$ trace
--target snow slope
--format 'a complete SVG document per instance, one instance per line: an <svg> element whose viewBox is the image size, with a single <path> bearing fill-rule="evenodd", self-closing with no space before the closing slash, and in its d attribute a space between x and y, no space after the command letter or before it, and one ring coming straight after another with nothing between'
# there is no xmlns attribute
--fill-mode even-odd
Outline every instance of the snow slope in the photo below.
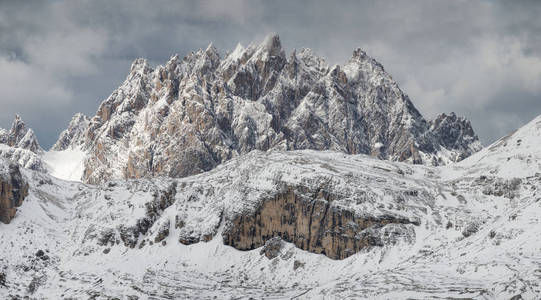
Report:
<svg viewBox="0 0 541 300"><path fill-rule="evenodd" d="M83 175L84 167L84 160L87 154L78 147L74 149L68 149L60 151L51 150L44 152L41 158L45 164L49 174L57 178L70 181L78 181L80 182Z"/></svg>
<svg viewBox="0 0 541 300"><path fill-rule="evenodd" d="M0 287L0 295L27 295L37 298L92 298L101 299L137 297L144 299L213 298L258 298L341 299L345 298L378 299L422 299L445 298L506 299L519 295L524 299L538 299L541 292L541 230L539 223L541 203L537 190L541 176L522 177L519 184L508 184L507 179L489 175L469 174L468 168L454 167L435 168L376 160L367 156L315 151L271 152L254 151L224 164L209 172L180 179L161 178L111 182L98 186L63 181L42 173L24 171L31 187L30 194L9 226L0 226L0 272L6 274L6 287ZM397 243L366 249L344 260L332 260L323 255L305 252L287 243L279 256L269 261L259 250L239 251L222 243L221 233L224 229L222 219L241 213L250 213L264 197L286 183L291 185L320 186L325 183L333 192L340 193L336 205L348 207L360 214L392 213L419 220L419 225L408 225L415 234L399 238ZM134 248L125 247L119 235L147 214L149 205L162 197L174 184L177 190L169 207L155 210L155 218L146 233L136 236ZM170 232L163 242L150 244L167 220L173 225L178 217L186 224L181 229L169 224ZM214 232L211 241L185 245L178 242L184 235L200 236ZM47 260L35 256L38 249L44 250Z"/></svg>
<svg viewBox="0 0 541 300"><path fill-rule="evenodd" d="M541 115L516 131L500 139L469 158L459 163L458 166L470 169L470 173L488 172L493 175L506 178L535 176L541 169Z"/></svg>

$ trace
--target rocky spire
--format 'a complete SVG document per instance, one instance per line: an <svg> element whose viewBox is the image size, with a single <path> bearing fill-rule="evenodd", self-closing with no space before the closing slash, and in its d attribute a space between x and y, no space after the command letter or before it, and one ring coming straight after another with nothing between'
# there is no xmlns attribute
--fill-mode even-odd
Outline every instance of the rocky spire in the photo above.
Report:
<svg viewBox="0 0 541 300"><path fill-rule="evenodd" d="M42 148L40 146L33 130L26 127L26 124L18 114L16 114L10 130L8 131L3 130L0 134L0 142L9 146L12 147L24 149L37 153L42 152Z"/></svg>
<svg viewBox="0 0 541 300"><path fill-rule="evenodd" d="M480 150L482 146L470 123L466 118L457 116L453 111L452 113L448 115L444 113L440 114L433 120L429 121L429 129L430 131L441 145L447 149L459 151L460 155L456 160L461 160Z"/></svg>
<svg viewBox="0 0 541 300"><path fill-rule="evenodd" d="M68 126L68 128L61 133L59 138L56 142L51 149L56 151L60 151L68 149L72 149L82 145L84 143L85 133L89 125L90 119L82 113L76 113L71 120Z"/></svg>
<svg viewBox="0 0 541 300"><path fill-rule="evenodd" d="M433 130L399 86L377 61L360 49L354 50L352 57L345 65L329 67L325 60L308 49L293 52L288 60L278 35L270 34L260 44L252 44L245 48L239 45L222 60L213 44L181 58L174 56L164 65L152 70L143 58L135 61L125 82L102 103L84 135L83 148L89 153L85 163L84 181L95 183L114 178L133 178L159 176L181 177L209 170L233 157L255 150L280 149L284 150L307 149L340 151L353 154L362 153L385 159L428 164L439 164L462 159L477 149L467 146L475 141L464 123L464 135L455 136L452 126L437 125ZM68 137L59 149L80 145L82 139L76 138L70 142ZM440 162L440 156L450 156Z"/></svg>

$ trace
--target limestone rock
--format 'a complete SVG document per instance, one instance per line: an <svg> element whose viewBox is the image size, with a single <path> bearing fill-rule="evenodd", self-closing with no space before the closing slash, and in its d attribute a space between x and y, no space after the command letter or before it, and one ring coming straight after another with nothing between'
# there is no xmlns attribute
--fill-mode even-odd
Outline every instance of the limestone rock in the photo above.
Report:
<svg viewBox="0 0 541 300"><path fill-rule="evenodd" d="M152 68L144 58L135 60L124 83L102 102L84 133L79 131L86 126L70 126L59 140L59 149L80 146L89 154L84 163L83 181L90 183L99 183L112 179L166 177L183 177L207 171L228 160L256 149L265 151L270 149L287 150L306 149L339 151L350 154L368 154L383 159L438 165L462 159L477 149L478 140L467 121L451 116L431 123L425 120L381 64L360 49L355 49L350 60L342 66L331 66L307 48L286 55L278 35L270 35L261 43L244 47L240 45L222 59L214 46L193 52L182 58L175 54L165 65ZM70 143L69 133L73 127L77 128L75 137Z"/></svg>
<svg viewBox="0 0 541 300"><path fill-rule="evenodd" d="M325 255L334 259L344 259L366 248L392 245L398 241L397 235L412 241L415 233L404 226L408 224L419 225L418 221L391 215L387 215L376 217L368 215L359 217L353 210L332 205L334 196L323 191L310 191L300 187L289 187L286 192L277 195L271 199L264 201L254 215L241 215L234 219L223 233L224 243L241 250L248 250L257 248L265 245L263 252L271 259L278 248L278 241L284 240L295 244L298 248L311 252ZM395 225L390 232L386 225Z"/></svg>
<svg viewBox="0 0 541 300"><path fill-rule="evenodd" d="M9 131L0 128L0 158L8 159L16 163L22 167L39 171L45 171L45 167L41 157L43 150L39 144L33 130L26 127L26 125L19 115L15 115L15 118Z"/></svg>
<svg viewBox="0 0 541 300"><path fill-rule="evenodd" d="M265 242L263 248L260 253L265 255L268 259L272 259L278 257L280 254L280 252L283 247L283 242L281 238L279 237L273 237Z"/></svg>
<svg viewBox="0 0 541 300"><path fill-rule="evenodd" d="M19 115L15 115L15 118L12 124L10 131L3 130L0 134L0 143L12 147L24 149L28 150L34 153L39 153L43 151L38 142L33 130L26 127L26 125Z"/></svg>
<svg viewBox="0 0 541 300"><path fill-rule="evenodd" d="M0 221L7 224L13 219L17 210L17 207L21 206L24 199L28 194L28 185L23 178L19 170L19 166L18 165L0 160Z"/></svg>
<svg viewBox="0 0 541 300"><path fill-rule="evenodd" d="M72 148L78 147L84 143L84 135L90 123L90 119L86 116L78 112L72 119L69 124L68 128L61 133L57 142L53 145L52 150L60 151Z"/></svg>

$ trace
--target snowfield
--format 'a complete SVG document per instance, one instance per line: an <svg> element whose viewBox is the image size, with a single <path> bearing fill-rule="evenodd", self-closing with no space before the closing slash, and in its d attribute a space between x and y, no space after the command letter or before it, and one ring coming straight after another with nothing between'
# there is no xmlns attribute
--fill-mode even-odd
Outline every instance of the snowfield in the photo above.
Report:
<svg viewBox="0 0 541 300"><path fill-rule="evenodd" d="M519 294L524 299L538 299L541 292L541 225L541 201L537 191L541 178L540 174L514 179L496 176L484 151L462 164L437 168L382 161L367 156L305 150L289 152L272 151L266 152L255 151L230 161L209 172L181 179L160 178L109 182L99 186L64 181L42 173L27 170L23 172L30 184L30 193L10 225L0 224L0 271L6 275L6 287L0 287L2 298L18 295L39 299L81 298L110 299L115 297L123 299L241 298L300 299L356 298L375 299L422 299L447 298L508 299ZM333 260L323 255L306 252L286 242L277 258L270 259L260 254L260 249L240 251L222 243L225 218L253 212L265 196L284 185L320 186L325 183L332 192L341 195L336 204L369 215L393 214L420 221L419 225L407 225L415 234L400 237L395 244L368 248L343 260ZM119 234L145 216L148 205L163 197L172 186L177 187L170 206L158 210L148 231L135 237L133 249L117 242ZM209 241L186 245L179 242L179 238L200 237L215 233ZM169 233L160 243L151 243L164 225L168 225ZM177 217L186 224L181 228L174 227ZM482 167L471 162L483 162ZM43 255L35 256L42 249Z"/></svg>
<svg viewBox="0 0 541 300"><path fill-rule="evenodd" d="M74 149L68 149L60 151L50 150L43 154L42 159L45 163L48 173L57 178L69 181L76 181L80 182L83 175L84 167L84 160L87 154L78 148Z"/></svg>

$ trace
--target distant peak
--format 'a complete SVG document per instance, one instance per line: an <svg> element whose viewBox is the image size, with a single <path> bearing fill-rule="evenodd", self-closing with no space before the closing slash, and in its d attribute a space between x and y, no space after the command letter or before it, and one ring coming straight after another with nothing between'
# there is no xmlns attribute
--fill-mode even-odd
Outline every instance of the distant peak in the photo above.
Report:
<svg viewBox="0 0 541 300"><path fill-rule="evenodd" d="M208 55L213 54L211 55L216 55L218 54L218 50L217 49L212 42L211 42L207 47L205 51L206 54Z"/></svg>
<svg viewBox="0 0 541 300"><path fill-rule="evenodd" d="M15 114L13 123L7 137L0 138L3 142L12 147L21 148L29 150L37 154L41 149L38 142L34 132L32 129L27 128L25 123L22 119L19 114Z"/></svg>
<svg viewBox="0 0 541 300"><path fill-rule="evenodd" d="M280 38L277 33L271 33L265 37L264 41L260 44L260 48L261 48L267 51L272 55L279 55L282 50L282 48Z"/></svg>
<svg viewBox="0 0 541 300"><path fill-rule="evenodd" d="M365 51L360 48L356 48L353 52L350 62L353 62L358 64L361 63L367 63L374 66L384 72L384 68L382 64L372 57L368 55Z"/></svg>
<svg viewBox="0 0 541 300"><path fill-rule="evenodd" d="M353 54L352 58L363 59L367 58L368 56L365 51L360 48L356 48L353 52Z"/></svg>
<svg viewBox="0 0 541 300"><path fill-rule="evenodd" d="M14 131L23 129L24 131L25 126L26 126L24 121L22 119L19 114L15 114L14 116L14 120L13 120L11 129L12 133Z"/></svg>
<svg viewBox="0 0 541 300"><path fill-rule="evenodd" d="M245 49L245 48L241 43L237 43L236 47L235 48L232 53L240 53L244 51Z"/></svg>
<svg viewBox="0 0 541 300"><path fill-rule="evenodd" d="M149 71L150 69L149 65L147 60L143 58L139 58L135 59L131 66L130 71L132 73L136 73L134 72L141 73L145 73Z"/></svg>

